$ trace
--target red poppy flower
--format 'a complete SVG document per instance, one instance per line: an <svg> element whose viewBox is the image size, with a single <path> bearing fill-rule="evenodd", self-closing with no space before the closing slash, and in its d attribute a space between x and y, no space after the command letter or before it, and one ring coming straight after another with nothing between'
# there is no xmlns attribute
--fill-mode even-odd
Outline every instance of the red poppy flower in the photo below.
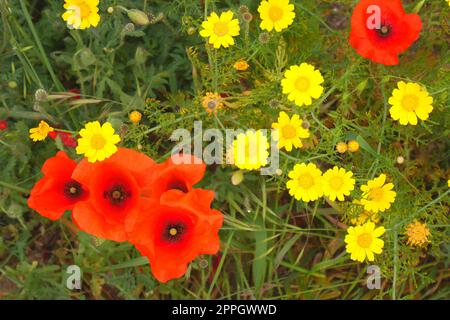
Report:
<svg viewBox="0 0 450 320"><path fill-rule="evenodd" d="M0 120L0 131L6 130L8 128L8 124L6 120Z"/></svg>
<svg viewBox="0 0 450 320"><path fill-rule="evenodd" d="M219 211L209 208L215 192L199 189L195 189L188 193L184 193L178 190L171 190L162 195L159 205L156 200L148 202L141 212L127 223L128 238L144 256L148 257L153 275L161 282L166 282L180 277L186 272L188 264L200 254L216 254L220 246L220 240L218 234L223 222L223 216Z"/></svg>
<svg viewBox="0 0 450 320"><path fill-rule="evenodd" d="M89 187L90 192L90 196L88 200L77 205L73 211L73 221L78 225L81 230L101 238L117 241L125 241L126 237L124 228L125 218L134 211L139 209L142 203L143 190L144 186L148 185L148 176L153 170L155 164L153 160L142 153L130 149L120 148L117 152L109 158L101 162L91 163L85 159L80 162L73 174L74 179Z"/></svg>
<svg viewBox="0 0 450 320"><path fill-rule="evenodd" d="M29 207L35 210L43 216L53 220L59 219L64 212L68 210L72 210L77 203L87 199L88 195L87 189L79 182L72 177L72 175L77 163L69 158L64 151L60 151L53 157L48 159L44 164L41 170L45 176L37 182L31 191L28 201Z"/></svg>
<svg viewBox="0 0 450 320"><path fill-rule="evenodd" d="M65 146L69 148L73 148L77 147L77 140L74 138L73 138L72 134L65 132L63 132L56 130L53 131L48 134L48 135L50 138L55 139L59 136L61 140L61 141Z"/></svg>
<svg viewBox="0 0 450 320"><path fill-rule="evenodd" d="M419 37L422 26L421 18L416 14L406 14L402 5L401 0L361 0L356 6L353 13L351 21L350 43L360 55L373 61L379 63L386 65L397 65L399 62L398 55L410 47ZM373 6L380 8L380 23L377 28L376 24L377 18L376 16L377 12L372 10Z"/></svg>
<svg viewBox="0 0 450 320"><path fill-rule="evenodd" d="M175 189L186 193L192 190L192 186L199 182L203 177L207 166L199 159L191 155L176 155L178 156L168 158L164 163L157 164L146 189L146 194L155 199L159 199L164 192Z"/></svg>

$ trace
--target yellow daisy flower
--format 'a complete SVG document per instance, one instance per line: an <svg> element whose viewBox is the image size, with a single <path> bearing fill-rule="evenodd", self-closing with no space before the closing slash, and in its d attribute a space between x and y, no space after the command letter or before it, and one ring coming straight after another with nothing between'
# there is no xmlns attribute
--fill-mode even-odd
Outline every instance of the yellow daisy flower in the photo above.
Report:
<svg viewBox="0 0 450 320"><path fill-rule="evenodd" d="M304 201L305 202L313 201L319 199L323 195L322 182L322 174L321 170L317 168L315 164L309 163L310 164L301 163L294 166L293 170L288 173L289 180L286 185L289 191L290 195L295 197L295 199Z"/></svg>
<svg viewBox="0 0 450 320"><path fill-rule="evenodd" d="M261 130L256 131L248 130L245 134L243 133L239 134L233 142L233 162L239 169L250 170L256 170L268 164L268 160L269 154L268 150L269 146L268 139Z"/></svg>
<svg viewBox="0 0 450 320"><path fill-rule="evenodd" d="M430 236L430 232L429 229L425 223L422 223L416 220L415 220L407 226L406 230L406 234L408 238L407 243L412 246L422 246L425 244L429 242L428 237Z"/></svg>
<svg viewBox="0 0 450 320"><path fill-rule="evenodd" d="M249 64L245 60L241 59L242 60L238 60L233 66L235 70L240 71L245 71L249 68Z"/></svg>
<svg viewBox="0 0 450 320"><path fill-rule="evenodd" d="M402 125L408 125L408 123L412 125L417 125L418 121L417 118L424 120L428 119L429 115L433 109L432 105L433 99L426 90L422 89L420 85L415 83L406 83L402 81L398 82L398 89L393 89L392 95L389 99L389 102L392 106L389 111L393 120L398 121Z"/></svg>
<svg viewBox="0 0 450 320"><path fill-rule="evenodd" d="M392 190L394 186L392 183L385 184L386 180L386 174L381 174L380 176L372 180L370 179L366 185L362 185L360 189L364 192L362 198L360 201L362 205L364 205L365 210L370 211L375 213L379 211L383 212L391 207L391 205L395 200L396 196L396 192Z"/></svg>
<svg viewBox="0 0 450 320"><path fill-rule="evenodd" d="M55 131L53 130L55 129L48 125L48 123L44 121L40 121L38 127L29 129L29 133L30 133L29 137L35 142L37 141L41 141L45 140L45 139L50 132Z"/></svg>
<svg viewBox="0 0 450 320"><path fill-rule="evenodd" d="M118 150L116 144L122 139L115 133L114 129L111 124L112 123L106 122L102 125L97 121L86 123L84 130L83 128L80 132L80 137L78 140L78 145L76 149L77 154L83 154L87 157L89 162L103 161L113 155Z"/></svg>
<svg viewBox="0 0 450 320"><path fill-rule="evenodd" d="M345 169L334 166L333 168L328 170L324 173L322 178L323 186L322 185L324 195L328 197L331 201L335 201L337 197L338 201L345 201L344 196L348 196L353 189L354 191L355 179L352 178L353 174L350 170L347 173Z"/></svg>
<svg viewBox="0 0 450 320"><path fill-rule="evenodd" d="M272 31L274 29L279 32L286 28L293 23L294 17L295 19L294 5L289 3L289 0L264 0L259 4L258 11L262 20L260 26L262 30Z"/></svg>
<svg viewBox="0 0 450 320"><path fill-rule="evenodd" d="M317 99L322 95L324 88L320 85L325 81L319 70L315 70L314 66L303 62L300 66L296 65L289 67L291 68L284 73L284 78L281 82L283 93L288 95L288 101L294 101L296 105L301 106L305 105L307 106L312 104L312 98Z"/></svg>
<svg viewBox="0 0 450 320"><path fill-rule="evenodd" d="M67 10L62 15L63 20L67 22L68 26L75 29L84 29L97 26L100 20L100 16L98 13L98 8L99 0L65 0L64 8Z"/></svg>
<svg viewBox="0 0 450 320"><path fill-rule="evenodd" d="M240 28L238 19L233 19L233 13L231 10L221 13L220 18L214 11L202 24L202 30L200 30L200 35L205 38L209 38L209 43L213 44L214 48L218 49L222 46L225 48L235 44L233 37L238 36L240 31Z"/></svg>
<svg viewBox="0 0 450 320"><path fill-rule="evenodd" d="M278 141L278 148L280 149L285 148L288 152L292 151L293 147L297 148L301 148L303 146L300 138L308 138L310 135L309 130L302 127L303 122L297 114L293 115L291 119L284 111L279 113L278 122L272 123L272 128L277 130L277 133L274 138L275 141Z"/></svg>
<svg viewBox="0 0 450 320"><path fill-rule="evenodd" d="M385 228L381 226L382 227L375 228L375 224L370 221L362 225L347 228L347 234L345 237L346 251L351 254L350 258L354 261L365 262L363 260L374 261L374 254L381 254L384 243L384 241L378 238L385 233Z"/></svg>
<svg viewBox="0 0 450 320"><path fill-rule="evenodd" d="M218 110L220 110L225 105L222 103L222 99L219 94L215 93L208 92L203 98L202 103L202 105L208 113L209 114L213 114L211 113L217 114Z"/></svg>

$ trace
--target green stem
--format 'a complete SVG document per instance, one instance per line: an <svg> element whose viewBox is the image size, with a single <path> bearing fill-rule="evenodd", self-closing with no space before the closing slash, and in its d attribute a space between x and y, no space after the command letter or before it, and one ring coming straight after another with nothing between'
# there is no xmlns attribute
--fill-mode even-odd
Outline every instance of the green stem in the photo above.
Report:
<svg viewBox="0 0 450 320"><path fill-rule="evenodd" d="M40 54L40 57L43 63L46 67L51 77L57 88L61 91L65 91L64 87L56 76L47 57L41 42L39 38L35 29L29 13L23 0L19 0L20 2L21 8L23 12L28 25L30 29L37 46L38 50Z"/></svg>
<svg viewBox="0 0 450 320"><path fill-rule="evenodd" d="M0 181L0 185L9 189L17 191L22 193L29 194L29 190L21 187L16 186L6 182L2 181Z"/></svg>

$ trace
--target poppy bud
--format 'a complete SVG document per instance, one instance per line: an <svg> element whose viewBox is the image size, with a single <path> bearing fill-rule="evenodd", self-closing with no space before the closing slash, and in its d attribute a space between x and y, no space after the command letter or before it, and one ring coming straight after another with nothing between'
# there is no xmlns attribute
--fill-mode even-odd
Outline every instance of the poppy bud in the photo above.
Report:
<svg viewBox="0 0 450 320"><path fill-rule="evenodd" d="M127 11L128 16L133 23L144 26L149 24L150 22L149 18L148 18L147 14L142 11L135 9L131 9Z"/></svg>
<svg viewBox="0 0 450 320"><path fill-rule="evenodd" d="M146 61L149 54L148 51L141 47L139 47L136 49L135 56L135 60L136 64L144 64Z"/></svg>
<svg viewBox="0 0 450 320"><path fill-rule="evenodd" d="M83 48L79 53L79 59L77 59L79 64L82 68L85 68L95 63L96 59L96 58L92 51L88 48Z"/></svg>

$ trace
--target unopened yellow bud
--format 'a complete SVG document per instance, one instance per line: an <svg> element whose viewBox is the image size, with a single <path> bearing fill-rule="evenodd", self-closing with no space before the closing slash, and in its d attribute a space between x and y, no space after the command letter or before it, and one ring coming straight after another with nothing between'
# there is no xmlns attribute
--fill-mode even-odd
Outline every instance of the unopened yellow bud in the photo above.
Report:
<svg viewBox="0 0 450 320"><path fill-rule="evenodd" d="M142 114L138 111L134 111L130 113L129 117L130 121L136 124L140 122L142 118Z"/></svg>
<svg viewBox="0 0 450 320"><path fill-rule="evenodd" d="M352 141L349 141L347 145L348 149L348 151L353 153L358 151L360 147L359 143L355 140L350 140Z"/></svg>
<svg viewBox="0 0 450 320"><path fill-rule="evenodd" d="M344 142L340 142L336 145L336 149L340 154L344 154L347 150L347 148L348 148L346 143Z"/></svg>

